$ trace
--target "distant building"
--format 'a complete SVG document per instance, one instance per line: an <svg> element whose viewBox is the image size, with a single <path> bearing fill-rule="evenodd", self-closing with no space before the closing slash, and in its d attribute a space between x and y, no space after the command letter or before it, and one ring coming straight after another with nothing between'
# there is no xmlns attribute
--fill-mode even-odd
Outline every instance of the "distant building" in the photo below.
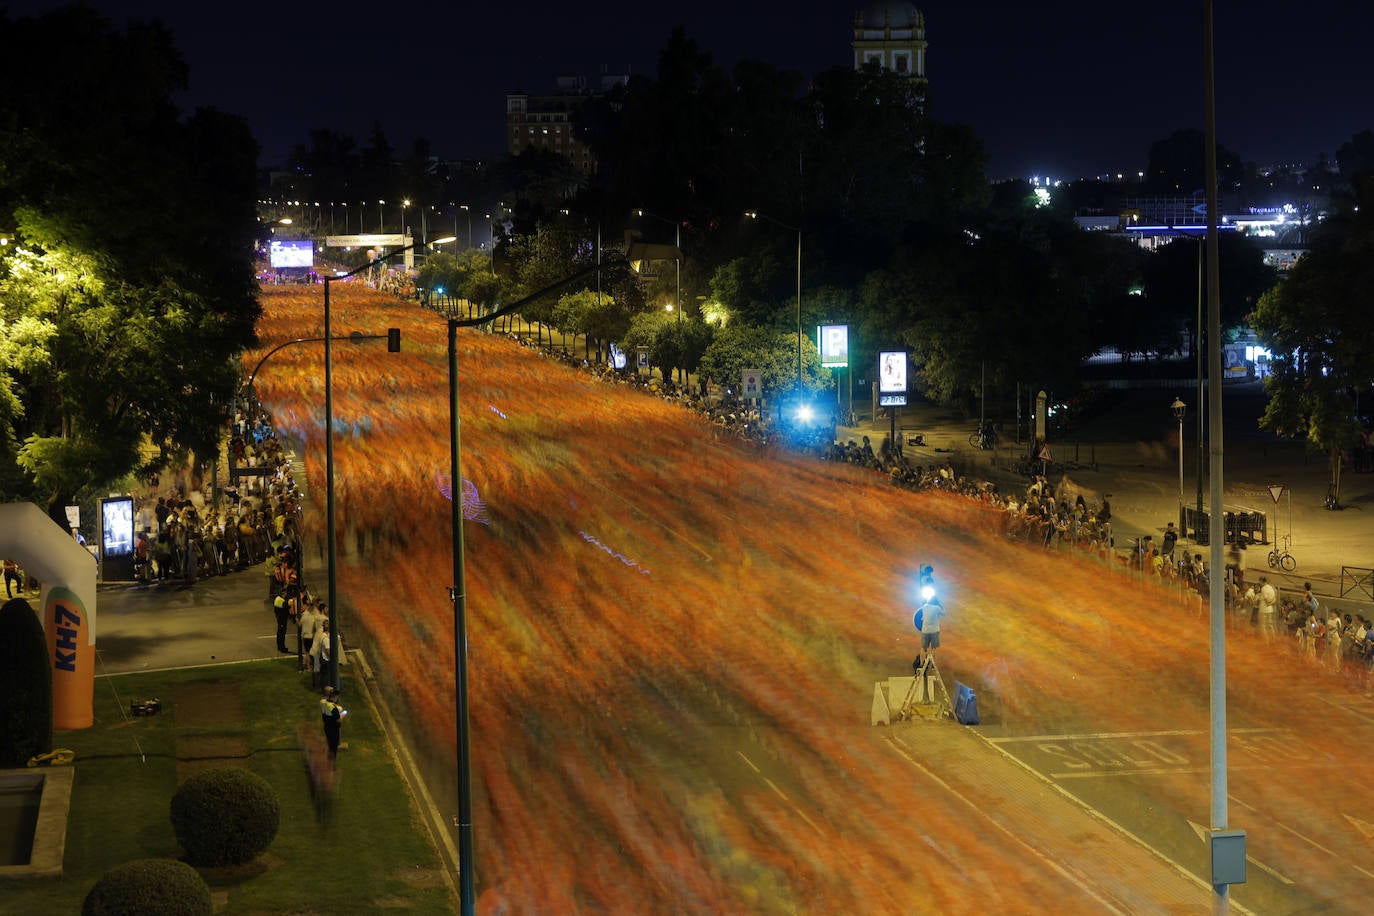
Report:
<svg viewBox="0 0 1374 916"><path fill-rule="evenodd" d="M875 2L855 15L852 45L855 71L872 62L896 74L907 75L923 83L926 79L925 60L927 47L924 15L913 4L901 2Z"/></svg>
<svg viewBox="0 0 1374 916"><path fill-rule="evenodd" d="M549 94L534 94L522 91L509 92L506 97L507 149L513 157L531 148L550 150L566 158L582 173L589 176L595 173L598 164L589 147L577 136L574 123L576 111L589 100L604 94L616 85L626 83L627 77L602 75L598 91L591 91L584 76L561 76L557 78L557 91Z"/></svg>

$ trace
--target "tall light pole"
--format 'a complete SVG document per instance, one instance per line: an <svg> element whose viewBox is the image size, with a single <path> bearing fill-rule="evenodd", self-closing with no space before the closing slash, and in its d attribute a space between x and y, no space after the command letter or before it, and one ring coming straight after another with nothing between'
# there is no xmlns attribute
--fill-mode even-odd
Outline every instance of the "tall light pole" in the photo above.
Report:
<svg viewBox="0 0 1374 916"><path fill-rule="evenodd" d="M384 230L384 210L385 200L379 199L378 204L379 228L378 231L380 235Z"/></svg>
<svg viewBox="0 0 1374 916"><path fill-rule="evenodd" d="M472 241L471 212L470 207L466 204L463 204L458 207L467 213L467 225L466 248L470 250L473 246ZM455 214L455 235L457 234L456 213Z"/></svg>
<svg viewBox="0 0 1374 916"><path fill-rule="evenodd" d="M458 825L460 912L463 916L475 914L475 850L473 840L467 670L467 642L461 463L461 439L459 405L459 381L456 336L457 328L478 326L513 313L529 303L599 270L600 264L594 265L514 302L509 303L487 314L467 319L449 318L447 324L448 369L450 377L450 482L453 553L453 582L448 592L454 605L455 703L459 805Z"/></svg>
<svg viewBox="0 0 1374 916"><path fill-rule="evenodd" d="M1212 864L1211 879L1214 891L1214 912L1223 913L1229 910L1229 884L1245 882L1245 831L1228 829L1228 805L1225 610L1222 583L1224 535L1214 525L1209 532L1211 582L1208 590L1209 618L1209 648L1210 768L1211 772L1209 849ZM1208 410L1210 465L1210 506L1212 519L1219 523L1223 517L1223 449L1218 222L1219 216L1216 152L1216 117L1215 108L1213 0L1203 0L1206 218L1207 226L1207 284L1209 368Z"/></svg>
<svg viewBox="0 0 1374 916"><path fill-rule="evenodd" d="M485 216L489 223L489 247L494 255L494 220L491 213L486 213Z"/></svg>
<svg viewBox="0 0 1374 916"><path fill-rule="evenodd" d="M1187 406L1180 398L1176 397L1170 407L1179 425L1179 435L1178 452L1179 458L1178 507L1179 525L1180 531L1186 531L1183 515L1184 462L1183 423L1186 414Z"/></svg>
<svg viewBox="0 0 1374 916"><path fill-rule="evenodd" d="M390 252L344 274L324 278L324 314L323 319L325 394L326 496L327 554L328 569L327 582L328 619L330 626L330 663L327 682L332 686L339 686L338 662L337 585L336 569L337 561L337 549L335 524L332 371L331 294L331 282L348 278L382 263L387 259L413 248L413 243Z"/></svg>
<svg viewBox="0 0 1374 916"><path fill-rule="evenodd" d="M401 230L401 235L405 236L405 211L411 202L409 199L403 199L401 207L401 218L400 222Z"/></svg>
<svg viewBox="0 0 1374 916"><path fill-rule="evenodd" d="M756 211L746 211L746 216L753 219L763 219L797 233L796 278L796 318L797 340L797 371L796 382L797 396L800 402L802 387L802 346L801 295L802 247L802 231L800 227L791 225Z"/></svg>

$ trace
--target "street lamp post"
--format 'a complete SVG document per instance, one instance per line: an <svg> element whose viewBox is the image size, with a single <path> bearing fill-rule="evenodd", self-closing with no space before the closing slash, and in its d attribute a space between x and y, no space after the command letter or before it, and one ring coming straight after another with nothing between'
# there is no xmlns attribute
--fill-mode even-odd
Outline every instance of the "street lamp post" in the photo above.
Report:
<svg viewBox="0 0 1374 916"><path fill-rule="evenodd" d="M459 407L459 383L456 332L458 328L478 326L515 312L530 302L599 270L600 265L593 265L536 292L484 315L466 319L449 318L447 324L451 460L450 467L451 520L453 547L453 583L448 592L454 605L455 705L459 804L458 825L460 913L469 916L475 914L475 850L473 838L468 700L466 606L461 464L461 437Z"/></svg>
<svg viewBox="0 0 1374 916"><path fill-rule="evenodd" d="M802 339L801 304L802 235L801 227L791 225L756 211L747 211L745 215L754 219L764 219L782 227L797 233L796 280L796 317L797 339L797 370L796 385L798 400L801 396L802 386Z"/></svg>
<svg viewBox="0 0 1374 916"><path fill-rule="evenodd" d="M378 230L379 234L383 233L384 229L384 210L385 200L379 199L378 202L379 229Z"/></svg>
<svg viewBox="0 0 1374 916"><path fill-rule="evenodd" d="M1187 528L1183 516L1184 461L1183 456L1184 451L1183 436L1183 422L1186 414L1187 406L1180 398L1176 397L1170 407L1179 425L1179 442L1178 446L1179 462L1178 506L1179 528L1181 532L1186 532Z"/></svg>
<svg viewBox="0 0 1374 916"><path fill-rule="evenodd" d="M326 495L327 557L328 567L327 584L328 618L330 626L330 660L327 683L332 686L339 687L338 666L339 662L337 612L337 551L335 521L332 381L331 286L333 281L346 279L380 264L389 258L413 248L414 243L383 255L344 274L324 278L324 311L323 320L325 396Z"/></svg>
<svg viewBox="0 0 1374 916"><path fill-rule="evenodd" d="M470 249L473 247L472 240L471 214L470 206L466 204L461 204L458 208L467 213L467 231L465 248ZM455 236L457 233L457 226L456 222L457 216L455 211Z"/></svg>

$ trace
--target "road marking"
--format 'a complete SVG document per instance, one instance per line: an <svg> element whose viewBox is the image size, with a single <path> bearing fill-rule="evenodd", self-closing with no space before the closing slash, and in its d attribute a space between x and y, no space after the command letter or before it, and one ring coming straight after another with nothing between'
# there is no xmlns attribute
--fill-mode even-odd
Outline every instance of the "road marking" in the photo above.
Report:
<svg viewBox="0 0 1374 916"><path fill-rule="evenodd" d="M1187 730L1148 731L1136 732L1108 732L1073 734L1053 734L1022 736L989 737L980 735L981 739L994 745L1006 743L1033 741L1055 741L1101 739L1119 739L1170 736L1197 736L1209 734L1206 730ZM1277 729L1265 728L1253 728L1237 729L1228 729L1228 734L1236 734L1270 732Z"/></svg>
<svg viewBox="0 0 1374 916"><path fill-rule="evenodd" d="M1132 840L1171 866L1186 879L1201 887L1212 890L1211 884L1174 860L1152 845L1098 809L1087 803L1005 749L992 743L992 739L983 739L1015 765L1021 768L1040 780L1052 790L1058 793L1122 835ZM1244 913L1252 912L1233 899L1230 903L1233 910ZM1202 734L1200 731L1183 733ZM975 735L982 738L976 731Z"/></svg>
<svg viewBox="0 0 1374 916"><path fill-rule="evenodd" d="M1328 848L1319 842L1290 827L1281 821L1270 818L1275 825L1335 859L1342 861L1345 866L1354 869L1367 877L1374 878L1374 872L1369 871L1355 864L1348 855L1338 853ZM1245 808L1259 815L1264 816L1259 809L1233 796L1228 793L1228 799L1240 807Z"/></svg>
<svg viewBox="0 0 1374 916"><path fill-rule="evenodd" d="M1363 713L1352 708L1352 703L1360 701L1347 698L1342 702L1338 703L1321 694L1311 694L1312 697L1343 712L1356 717L1370 724L1374 724L1374 716Z"/></svg>
<svg viewBox="0 0 1374 916"><path fill-rule="evenodd" d="M1294 882L1275 869L1259 861L1247 853L1246 861L1269 874L1284 884L1291 886ZM1189 819L1187 822L1201 841L1206 844L1208 840L1208 828Z"/></svg>
<svg viewBox="0 0 1374 916"><path fill-rule="evenodd" d="M1374 824L1354 817L1345 813L1344 817L1366 838L1374 837Z"/></svg>
<svg viewBox="0 0 1374 916"><path fill-rule="evenodd" d="M754 764L750 758L741 751L737 750L738 756L757 774L761 776L770 789L786 802L793 811L819 834L824 833L818 825L801 809L790 801L787 795L768 777L762 777L762 770Z"/></svg>
<svg viewBox="0 0 1374 916"><path fill-rule="evenodd" d="M983 812L975 803L946 782L929 769L917 761L910 748L899 736L890 733L884 737L888 745L912 766L938 785L948 794L962 802L977 815L1066 879L1109 911L1115 913L1125 913L1110 901L1104 898L1092 887L1076 874L1049 858L1006 827Z"/></svg>

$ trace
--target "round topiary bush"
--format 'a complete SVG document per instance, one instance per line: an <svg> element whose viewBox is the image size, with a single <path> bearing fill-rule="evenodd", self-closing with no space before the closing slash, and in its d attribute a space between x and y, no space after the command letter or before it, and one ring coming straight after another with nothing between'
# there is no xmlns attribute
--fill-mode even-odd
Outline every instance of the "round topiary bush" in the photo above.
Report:
<svg viewBox="0 0 1374 916"><path fill-rule="evenodd" d="M85 898L82 909L83 916L198 916L208 916L214 912L210 888L198 873L186 863L168 859L143 859L132 861L116 867L102 875Z"/></svg>
<svg viewBox="0 0 1374 916"><path fill-rule="evenodd" d="M220 768L202 771L193 775L182 784L171 800L171 819L175 833L191 864L199 866L217 866L242 864L254 858L266 849L277 833L280 817L280 805L274 790L264 779L247 770L235 768Z"/></svg>

